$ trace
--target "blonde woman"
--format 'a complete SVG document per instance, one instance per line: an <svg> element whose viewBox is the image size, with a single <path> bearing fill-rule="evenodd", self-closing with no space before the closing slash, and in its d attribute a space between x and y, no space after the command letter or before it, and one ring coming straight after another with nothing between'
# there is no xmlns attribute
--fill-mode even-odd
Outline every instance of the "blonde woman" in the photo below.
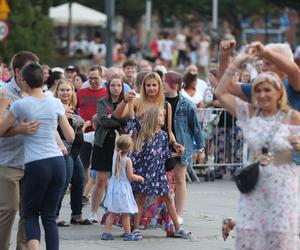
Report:
<svg viewBox="0 0 300 250"><path fill-rule="evenodd" d="M139 133L144 114L149 108L159 108L163 109L166 115L162 130L166 131L168 136L168 140L173 146L177 153L183 152L184 148L175 141L175 137L172 131L172 110L171 105L167 102L165 100L162 81L159 75L154 72L149 72L143 79L139 97L136 97L134 90L125 95L123 102L120 103L115 112L115 116L129 116L135 119L131 119L128 124L129 130L133 129L133 137ZM165 205L163 201L160 198L148 196L145 205L142 218L144 219L140 221L142 228L153 227L160 227L165 231L167 235L173 235L174 231L174 226L168 213L163 214L164 209L156 209L159 207L164 207ZM169 192L174 192L174 187L175 189L173 171L169 171L168 176L169 184L171 188ZM161 223L157 223L154 225L150 225L151 218L156 218L158 217L162 217Z"/></svg>
<svg viewBox="0 0 300 250"><path fill-rule="evenodd" d="M235 222L237 234L236 241L236 249L268 249L272 250L287 249L299 249L299 239L297 235L299 206L298 197L298 189L299 167L292 161L292 151L300 151L300 114L296 111L289 108L287 104L287 95L283 82L274 72L263 72L253 82L252 91L253 101L249 104L234 96L228 91L233 74L240 68L243 63L255 55L255 50L250 50L245 53L238 55L225 71L216 89L215 94L224 107L233 115L237 117L238 124L242 130L246 141L250 149L251 160L261 162L259 169L259 179L254 189L249 193L240 195L238 210L238 215ZM266 145L271 135L272 141ZM275 127L278 128L275 133Z"/></svg>
<svg viewBox="0 0 300 250"><path fill-rule="evenodd" d="M114 113L116 117L130 116L130 110L129 105L127 105L128 102L132 103L133 107L133 116L140 121L142 120L144 114L149 108L154 107L158 107L163 109L166 107L168 110L164 112L168 112L168 119L164 125L164 130L168 132L170 142L175 142L175 138L173 133L171 129L172 125L172 111L170 103L165 103L165 98L164 94L162 81L160 77L157 73L153 72L149 72L143 79L139 97L137 97L134 91L129 92L124 98L117 108Z"/></svg>
<svg viewBox="0 0 300 250"><path fill-rule="evenodd" d="M70 224L87 225L93 224L89 220L85 219L82 219L82 196L84 184L84 169L79 155L81 147L84 141L82 128L84 124L83 119L79 116L74 113L75 108L77 103L76 96L72 82L64 79L60 79L57 84L57 88L54 94L56 98L60 99L64 106L67 118L75 133L75 138L72 144L66 144L68 149L68 154L65 158L66 166L66 176L64 188L57 211L57 217L58 217L65 191L71 182L72 185L71 194L71 209L72 211ZM63 228L70 225L64 221L58 221L57 225ZM59 126L58 131L62 140L65 141L65 138L61 132L61 128Z"/></svg>

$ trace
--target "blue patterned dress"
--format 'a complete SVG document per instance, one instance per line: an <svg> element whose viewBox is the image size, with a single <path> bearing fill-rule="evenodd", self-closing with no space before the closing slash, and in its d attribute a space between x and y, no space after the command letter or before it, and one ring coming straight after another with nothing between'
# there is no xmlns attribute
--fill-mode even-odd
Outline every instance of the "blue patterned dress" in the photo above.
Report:
<svg viewBox="0 0 300 250"><path fill-rule="evenodd" d="M138 152L134 151L130 157L132 161L135 172L135 174L143 176L145 180L144 185L137 182L132 182L132 188L134 191L138 191L148 195L169 195L169 188L168 181L165 169L165 161L172 156L168 146L168 136L166 132L161 130L154 135L151 141L145 142L142 146L142 151Z"/></svg>

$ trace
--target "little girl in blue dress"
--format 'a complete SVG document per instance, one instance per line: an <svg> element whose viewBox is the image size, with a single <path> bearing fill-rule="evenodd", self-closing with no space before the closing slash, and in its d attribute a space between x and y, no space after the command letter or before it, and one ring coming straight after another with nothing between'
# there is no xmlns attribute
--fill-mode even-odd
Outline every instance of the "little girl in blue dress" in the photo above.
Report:
<svg viewBox="0 0 300 250"><path fill-rule="evenodd" d="M145 112L143 122L135 144L133 152L130 156L134 167L135 173L144 177L144 183L132 182L132 188L135 193L135 196L139 211L138 213L134 215L134 229L132 233L141 237L138 227L141 216L141 212L147 196L152 196L154 195L161 196L165 202L169 213L175 227L174 237L187 238L191 234L184 231L180 226L174 205L171 197L169 193L169 187L165 167L165 161L171 157L177 156L177 154L172 154L168 144L168 136L166 132L160 129L165 123L164 111L157 107L152 107Z"/></svg>
<svg viewBox="0 0 300 250"><path fill-rule="evenodd" d="M127 156L132 147L132 138L128 135L116 136L116 146L113 157L112 175L109 182L108 189L105 200L104 205L110 213L106 219L105 230L101 237L102 240L113 240L113 237L111 233L113 223L115 219L118 214L122 214L122 222L124 230L123 239L126 241L134 241L139 240L139 237L132 235L130 229L130 219L129 215L137 213L138 211L137 205L133 195L131 186L129 180L135 181L140 183L144 183L144 177L134 174L133 175L133 171L131 159Z"/></svg>

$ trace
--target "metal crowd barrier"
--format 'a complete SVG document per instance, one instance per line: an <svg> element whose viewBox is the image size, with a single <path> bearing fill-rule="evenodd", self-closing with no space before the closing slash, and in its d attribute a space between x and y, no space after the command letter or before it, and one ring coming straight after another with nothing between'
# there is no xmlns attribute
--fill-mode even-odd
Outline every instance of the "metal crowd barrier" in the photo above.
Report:
<svg viewBox="0 0 300 250"><path fill-rule="evenodd" d="M203 135L205 139L206 148L205 153L206 157L204 162L197 162L194 156L188 165L187 178L190 183L195 180L200 183L199 177L203 177L206 181L210 180L213 181L217 178L222 178L225 172L229 171L232 173L238 168L242 166L247 160L247 146L244 144L241 130L237 126L234 118L229 115L224 108L206 108L197 110L199 122L201 123Z"/></svg>

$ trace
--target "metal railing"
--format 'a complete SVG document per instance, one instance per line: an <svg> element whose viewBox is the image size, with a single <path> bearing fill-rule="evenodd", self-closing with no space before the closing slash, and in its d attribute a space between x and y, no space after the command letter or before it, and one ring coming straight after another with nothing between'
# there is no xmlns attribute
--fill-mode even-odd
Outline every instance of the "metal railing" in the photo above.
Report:
<svg viewBox="0 0 300 250"><path fill-rule="evenodd" d="M228 171L232 173L239 167L241 167L247 161L248 153L247 147L243 140L242 131L237 127L235 118L231 116L222 108L207 108L203 109L198 109L198 118L202 126L202 130L206 146L206 158L204 162L196 162L195 159L188 165L188 172L187 176L189 183L194 179L198 182L200 182L199 177L203 177L207 180L213 180L218 177L222 178L223 174Z"/></svg>

